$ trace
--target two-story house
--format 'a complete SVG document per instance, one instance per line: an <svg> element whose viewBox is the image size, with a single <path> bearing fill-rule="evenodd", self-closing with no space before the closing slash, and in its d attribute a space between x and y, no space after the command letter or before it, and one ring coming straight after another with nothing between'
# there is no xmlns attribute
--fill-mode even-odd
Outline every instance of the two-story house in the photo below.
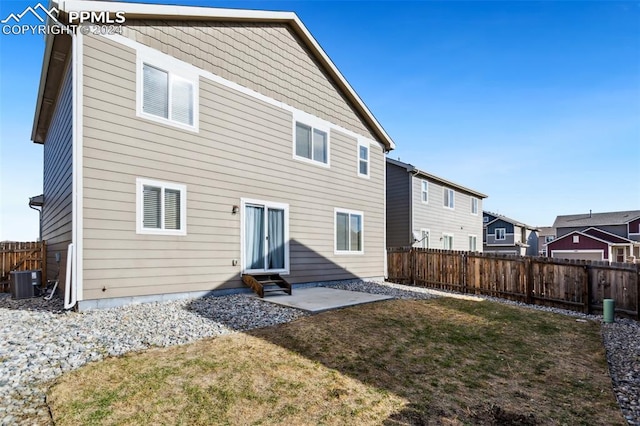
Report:
<svg viewBox="0 0 640 426"><path fill-rule="evenodd" d="M58 269L67 294L65 303L81 310L129 303L197 296L243 288L242 275L279 274L293 284L356 278L382 278L385 273L385 153L395 147L391 139L295 13L73 0L60 3L58 20L67 25L72 10L120 18L117 31L102 31L100 25L70 34L56 31L48 34L31 140L44 146L42 238L48 242L50 279Z"/></svg>
<svg viewBox="0 0 640 426"><path fill-rule="evenodd" d="M531 256L538 256L538 242L537 229L520 222L499 214L485 211L483 214L483 222L484 226L483 241L484 251L488 253L510 254L522 256L526 255Z"/></svg>
<svg viewBox="0 0 640 426"><path fill-rule="evenodd" d="M553 241L556 237L556 233L555 228L551 227L538 227L538 256L548 256L547 248L547 244Z"/></svg>
<svg viewBox="0 0 640 426"><path fill-rule="evenodd" d="M482 233L482 200L488 196L419 169L410 164L387 158L386 165L386 176L387 186L386 201L387 247L404 247L413 245L417 247L469 251L482 251L480 240Z"/></svg>
<svg viewBox="0 0 640 426"><path fill-rule="evenodd" d="M548 256L559 258L589 260L604 260L612 262L637 262L640 258L640 210L627 211L565 215L557 216L554 225L556 232L556 238L547 245Z"/></svg>

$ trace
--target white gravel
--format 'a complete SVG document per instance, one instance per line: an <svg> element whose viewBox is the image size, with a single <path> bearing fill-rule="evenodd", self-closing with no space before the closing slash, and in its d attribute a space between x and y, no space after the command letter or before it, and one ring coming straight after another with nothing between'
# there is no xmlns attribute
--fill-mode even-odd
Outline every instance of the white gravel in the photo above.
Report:
<svg viewBox="0 0 640 426"><path fill-rule="evenodd" d="M93 361L155 346L169 346L185 344L203 338L288 322L307 314L302 311L269 303L246 294L137 305L79 313L63 311L61 301L55 299L49 302L39 299L11 300L8 294L0 294L0 425L28 424L49 425L51 421L45 398L47 382L55 377ZM603 324L602 331L614 388L623 413L631 425L640 425L640 324L634 320L618 320L612 324ZM466 296L389 283L355 282L332 283L331 287L387 295L397 298L426 299L444 295L462 297ZM601 317L545 307L531 307L538 309L599 321ZM483 298L516 305L527 306L519 303L484 297Z"/></svg>

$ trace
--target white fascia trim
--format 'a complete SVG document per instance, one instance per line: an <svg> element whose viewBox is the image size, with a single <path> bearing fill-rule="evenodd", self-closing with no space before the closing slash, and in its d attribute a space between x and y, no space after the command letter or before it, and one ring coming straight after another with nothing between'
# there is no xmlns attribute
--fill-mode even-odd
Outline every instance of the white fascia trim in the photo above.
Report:
<svg viewBox="0 0 640 426"><path fill-rule="evenodd" d="M362 211L339 208L335 207L334 210L334 229L333 233L334 247L334 255L365 255L365 231L364 214ZM337 213L343 213L351 215L358 215L361 217L362 235L362 250L358 251L346 250L337 250L337 240L336 236L337 230ZM350 226L350 219L349 221L349 228Z"/></svg>
<svg viewBox="0 0 640 426"><path fill-rule="evenodd" d="M83 195L83 71L83 35L80 31L72 37L72 68L73 88L72 93L73 103L72 114L73 118L72 139L72 227L72 241L74 245L74 257L72 283L72 290L75 290L77 302L83 300Z"/></svg>
<svg viewBox="0 0 640 426"><path fill-rule="evenodd" d="M114 13L120 11L139 17L146 15L153 17L165 16L166 18L173 17L177 18L181 17L186 18L200 17L205 18L232 18L248 20L249 19L262 19L286 21L293 20L297 17L293 12L285 12L253 10L231 9L189 6L151 4L135 3L113 2L82 0L60 0L58 9L65 12L72 11L89 11L102 12L102 11Z"/></svg>
<svg viewBox="0 0 640 426"><path fill-rule="evenodd" d="M329 129L336 130L349 136L355 139L363 139L375 144L382 144L382 143L362 135L318 117L312 115L280 101L274 99L248 88L187 63L123 36L116 34L109 35L104 34L100 36L137 51L137 55L143 55L141 56L154 55L159 58L164 57L164 61L179 62L184 69L188 69L192 72L202 77L231 89L278 108L288 111L293 115L301 117L312 117L314 121L320 126Z"/></svg>

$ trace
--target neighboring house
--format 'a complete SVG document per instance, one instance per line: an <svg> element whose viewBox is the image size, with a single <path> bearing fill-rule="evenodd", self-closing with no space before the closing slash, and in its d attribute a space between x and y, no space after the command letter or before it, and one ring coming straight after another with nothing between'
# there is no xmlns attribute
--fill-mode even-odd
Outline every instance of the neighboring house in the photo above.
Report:
<svg viewBox="0 0 640 426"><path fill-rule="evenodd" d="M570 215L557 216L554 225L558 237L546 246L549 257L589 260L604 260L612 262L637 262L640 257L640 210L627 211Z"/></svg>
<svg viewBox="0 0 640 426"><path fill-rule="evenodd" d="M483 214L483 220L484 226L483 241L484 251L488 253L510 254L524 256L538 256L538 238L537 229L520 222L499 214L485 211Z"/></svg>
<svg viewBox="0 0 640 426"><path fill-rule="evenodd" d="M65 21L69 11L126 12L121 34L48 35L32 136L33 141L44 145L44 200L42 208L42 238L48 242L49 279L56 275L56 257L60 257L60 276L80 310L134 302L198 296L217 290L221 293L242 288L241 274L282 274L291 284L357 278L383 278L385 271L385 153L394 148L392 140L294 13L106 2L61 1L59 20Z"/></svg>
<svg viewBox="0 0 640 426"><path fill-rule="evenodd" d="M556 233L555 228L551 227L538 227L538 256L548 256L547 251L547 244L553 241L556 237Z"/></svg>
<svg viewBox="0 0 640 426"><path fill-rule="evenodd" d="M386 199L387 247L401 247L413 245L417 247L482 252L481 238L482 232L482 200L488 196L420 170L412 165L387 158L386 167L387 192Z"/></svg>

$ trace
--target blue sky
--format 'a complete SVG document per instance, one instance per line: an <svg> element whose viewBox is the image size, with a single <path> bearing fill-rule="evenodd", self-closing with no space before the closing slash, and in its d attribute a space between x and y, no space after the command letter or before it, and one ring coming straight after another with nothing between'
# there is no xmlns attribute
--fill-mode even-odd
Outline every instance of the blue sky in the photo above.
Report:
<svg viewBox="0 0 640 426"><path fill-rule="evenodd" d="M164 3L205 6L295 11L394 140L398 148L390 156L488 195L483 207L535 226L551 225L558 214L640 209L640 2L517 2L283 1L172 1ZM28 197L42 193L42 146L29 142L44 45L42 36L0 34L0 239L33 240L38 234L37 213L27 207ZM38 2L1 0L0 20Z"/></svg>

